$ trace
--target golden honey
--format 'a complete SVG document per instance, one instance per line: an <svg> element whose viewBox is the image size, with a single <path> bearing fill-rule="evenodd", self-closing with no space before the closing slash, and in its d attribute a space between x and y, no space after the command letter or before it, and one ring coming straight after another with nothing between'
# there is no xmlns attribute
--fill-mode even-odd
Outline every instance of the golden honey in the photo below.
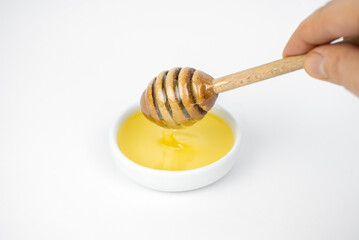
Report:
<svg viewBox="0 0 359 240"><path fill-rule="evenodd" d="M162 170L186 170L199 168L215 162L227 154L234 144L234 136L232 131L226 122L216 115L212 113L208 113L205 118L192 126L183 129L175 130L162 128L151 122L146 119L141 112L137 112L124 121L118 132L117 140L119 148L125 156L137 164L150 168Z"/></svg>

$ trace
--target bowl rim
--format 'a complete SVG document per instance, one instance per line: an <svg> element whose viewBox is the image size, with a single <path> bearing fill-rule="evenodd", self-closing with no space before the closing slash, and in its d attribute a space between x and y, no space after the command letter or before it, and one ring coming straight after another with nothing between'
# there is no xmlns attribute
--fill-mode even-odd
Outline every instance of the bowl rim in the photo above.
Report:
<svg viewBox="0 0 359 240"><path fill-rule="evenodd" d="M238 125L238 123L232 115L226 110L222 107L217 104L209 111L218 116L227 123L233 132L234 137L234 141L233 145L229 151L222 157L214 162L199 168L184 170L164 170L151 168L143 166L133 161L123 154L118 145L117 140L117 136L119 128L123 122L136 112L140 111L140 107L139 104L131 104L130 106L120 112L119 117L116 118L110 127L110 144L112 151L115 155L117 159L123 161L127 165L133 168L150 173L166 175L168 174L173 175L179 175L194 174L198 172L202 172L216 168L223 164L240 147L240 143L242 138L242 134Z"/></svg>

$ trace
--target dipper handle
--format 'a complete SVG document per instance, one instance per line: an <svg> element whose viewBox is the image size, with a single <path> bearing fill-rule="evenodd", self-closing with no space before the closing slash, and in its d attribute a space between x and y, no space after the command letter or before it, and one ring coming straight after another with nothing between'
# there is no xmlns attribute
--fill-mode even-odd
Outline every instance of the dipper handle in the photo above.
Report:
<svg viewBox="0 0 359 240"><path fill-rule="evenodd" d="M215 79L213 82L213 89L217 94L223 92L230 90L253 83L268 79L274 77L294 71L301 69L303 67L306 54L296 56L288 57L272 62L259 66L246 70ZM336 43L346 43L353 44L359 46L359 37L353 37Z"/></svg>
<svg viewBox="0 0 359 240"><path fill-rule="evenodd" d="M304 60L306 55L297 55L299 56L288 57L272 62L259 66L246 70L215 79L213 83L213 89L217 94L223 92L230 90L253 83L268 79L274 77L287 73L298 70L303 68Z"/></svg>

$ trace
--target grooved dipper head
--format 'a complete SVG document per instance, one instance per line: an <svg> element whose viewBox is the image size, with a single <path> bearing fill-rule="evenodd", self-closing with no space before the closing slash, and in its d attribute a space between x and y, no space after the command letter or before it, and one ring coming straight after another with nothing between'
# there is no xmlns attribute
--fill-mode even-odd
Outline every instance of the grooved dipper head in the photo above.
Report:
<svg viewBox="0 0 359 240"><path fill-rule="evenodd" d="M198 70L191 68L174 68L170 70L162 72L150 82L147 88L143 93L141 99L141 111L148 119L162 127L176 129L186 127L192 125L204 117L208 111L212 108L218 96L218 94L214 92L212 85L213 78L207 74Z"/></svg>

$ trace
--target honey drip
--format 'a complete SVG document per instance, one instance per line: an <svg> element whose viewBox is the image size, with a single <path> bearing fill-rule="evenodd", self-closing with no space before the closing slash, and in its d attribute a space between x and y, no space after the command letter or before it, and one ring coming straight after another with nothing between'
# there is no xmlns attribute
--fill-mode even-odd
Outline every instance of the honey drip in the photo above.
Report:
<svg viewBox="0 0 359 240"><path fill-rule="evenodd" d="M172 148L177 149L181 149L185 147L179 142L177 140L174 136L174 134L179 130L174 129L170 129L164 128L163 131L163 135L160 141L160 142L163 146Z"/></svg>

